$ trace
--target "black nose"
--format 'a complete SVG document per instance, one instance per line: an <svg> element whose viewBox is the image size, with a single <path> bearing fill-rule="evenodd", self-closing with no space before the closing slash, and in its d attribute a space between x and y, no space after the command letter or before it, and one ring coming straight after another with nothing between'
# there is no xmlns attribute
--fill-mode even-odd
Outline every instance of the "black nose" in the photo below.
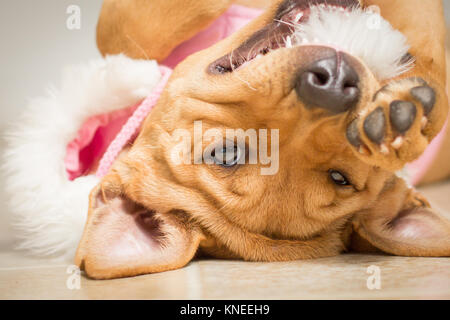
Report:
<svg viewBox="0 0 450 320"><path fill-rule="evenodd" d="M348 110L356 105L359 99L360 91L358 87L359 79L358 74L346 60L346 55L343 53L336 53L335 55L315 62L300 73L296 89L299 98L309 107L318 107L326 109L334 113L340 113Z"/></svg>

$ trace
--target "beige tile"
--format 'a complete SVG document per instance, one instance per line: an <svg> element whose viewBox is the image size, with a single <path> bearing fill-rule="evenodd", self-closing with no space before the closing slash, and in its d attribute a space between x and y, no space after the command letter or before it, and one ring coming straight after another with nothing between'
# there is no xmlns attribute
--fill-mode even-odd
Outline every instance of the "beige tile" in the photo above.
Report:
<svg viewBox="0 0 450 320"><path fill-rule="evenodd" d="M169 272L124 279L97 281L82 277L80 290L69 290L66 284L69 277L66 264L44 265L40 263L33 267L22 257L17 257L17 268L0 268L0 299L403 299L407 298L418 299L443 298L450 299L450 259L442 258L411 258L384 256L348 254L332 258L282 263L250 263L238 261L205 260L193 262L185 268ZM381 290L371 290L367 289L367 268L371 265L379 266L381 273ZM15 258L11 253L1 253L0 260L3 264L5 258L9 260L9 267Z"/></svg>

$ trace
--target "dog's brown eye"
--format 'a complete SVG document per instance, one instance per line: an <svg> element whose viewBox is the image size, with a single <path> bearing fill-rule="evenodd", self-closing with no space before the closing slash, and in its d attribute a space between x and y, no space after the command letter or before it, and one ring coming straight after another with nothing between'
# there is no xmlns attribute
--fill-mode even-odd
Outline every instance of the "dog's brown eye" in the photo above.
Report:
<svg viewBox="0 0 450 320"><path fill-rule="evenodd" d="M330 177L336 185L343 186L350 186L351 184L347 178L341 173L339 171L331 170L329 171Z"/></svg>

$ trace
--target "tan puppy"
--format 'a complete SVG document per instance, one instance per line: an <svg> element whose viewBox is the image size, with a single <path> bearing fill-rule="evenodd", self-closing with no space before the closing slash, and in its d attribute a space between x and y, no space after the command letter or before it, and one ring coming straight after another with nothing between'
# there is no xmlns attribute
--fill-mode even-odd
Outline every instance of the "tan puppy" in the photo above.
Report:
<svg viewBox="0 0 450 320"><path fill-rule="evenodd" d="M280 0L274 2L265 14L237 33L213 47L189 57L176 68L156 107L147 119L139 136L131 149L118 160L111 171L91 193L89 216L75 261L93 278L114 278L169 270L184 267L198 252L221 258L239 258L252 261L281 261L332 256L346 250L368 251L379 250L391 254L411 256L450 256L450 223L430 208L428 202L393 173L408 162L417 158L443 126L448 110L445 83L444 21L441 1L405 0L367 0L362 5L377 4L388 21L408 37L417 64L411 72L381 84L361 60L331 47L309 45L287 48L278 41L292 31L279 21L289 22L301 12L307 15L311 3L320 4L324 1ZM106 1L99 27L99 46L104 52L115 53L123 50L132 56L162 59L178 44L206 25L229 5L229 1L193 1L189 3L162 1ZM174 161L179 142L174 133L181 128L195 136L195 122L200 120L204 130L215 128L222 132L230 128L279 130L279 170L274 175L261 175L264 164L216 164L217 153L212 155L213 164L195 164L195 137L189 146L194 152L190 164ZM113 13L128 21L123 27L115 20L120 30L127 28L144 52L133 48L126 35L118 34L110 48L103 39L112 21L104 13L119 3L125 7ZM127 20L127 15L139 15L152 11L148 33L143 33L157 49L143 46L136 30L143 26L143 18ZM327 4L335 4L345 8L358 4L353 0L328 0ZM240 153L234 145L233 158L248 157L249 150ZM186 22L192 32L183 32L177 29ZM266 55L252 60L254 50Z"/></svg>

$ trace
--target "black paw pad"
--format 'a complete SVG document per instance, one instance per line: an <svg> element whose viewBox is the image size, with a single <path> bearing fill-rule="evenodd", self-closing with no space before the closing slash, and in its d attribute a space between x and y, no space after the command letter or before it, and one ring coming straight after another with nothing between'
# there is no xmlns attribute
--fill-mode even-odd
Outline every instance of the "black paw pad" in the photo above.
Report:
<svg viewBox="0 0 450 320"><path fill-rule="evenodd" d="M428 115L432 110L436 102L436 95L434 90L430 87L426 85L425 86L421 86L411 89L411 95L420 102L423 106L425 115Z"/></svg>
<svg viewBox="0 0 450 320"><path fill-rule="evenodd" d="M347 129L347 131L346 135L348 140L353 146L358 147L359 147L361 143L358 128L358 119L354 119L356 120L353 120Z"/></svg>
<svg viewBox="0 0 450 320"><path fill-rule="evenodd" d="M379 107L373 111L366 119L364 123L364 130L369 139L374 142L380 144L383 140L385 135L386 127L386 121L383 109L382 107Z"/></svg>
<svg viewBox="0 0 450 320"><path fill-rule="evenodd" d="M390 106L390 120L394 128L400 133L404 133L410 129L416 118L417 111L416 107L413 103L406 101L393 101Z"/></svg>

